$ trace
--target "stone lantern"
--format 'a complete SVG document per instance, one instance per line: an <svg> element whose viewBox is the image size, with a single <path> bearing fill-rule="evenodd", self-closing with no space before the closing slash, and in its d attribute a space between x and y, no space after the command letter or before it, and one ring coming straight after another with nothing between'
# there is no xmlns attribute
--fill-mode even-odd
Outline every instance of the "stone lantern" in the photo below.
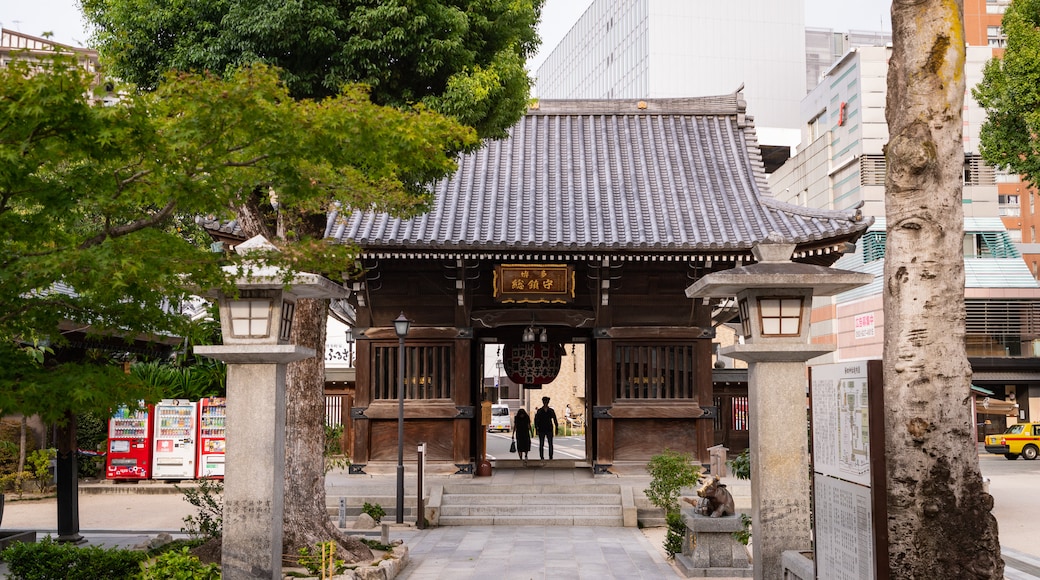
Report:
<svg viewBox="0 0 1040 580"><path fill-rule="evenodd" d="M706 275L685 290L689 298L737 298L744 342L722 348L720 354L748 362L752 515L754 530L753 557L756 578L782 578L781 555L784 550L806 550L811 548L811 537L806 361L833 351L836 345L808 342L813 296L830 296L870 283L874 275L789 261L796 245L783 242L777 234L771 234L768 239L751 249L758 263Z"/></svg>
<svg viewBox="0 0 1040 580"><path fill-rule="evenodd" d="M218 291L208 295L218 300L223 345L195 346L194 353L227 362L227 408L222 560L222 578L228 580L281 578L284 491L285 441L285 376L287 363L315 356L315 350L288 343L296 301L302 298L345 298L349 291L322 276L302 272L287 280L281 270L253 263L235 282L239 292L234 297ZM237 246L236 251L243 253L258 248L274 248L268 241L259 236ZM228 267L229 274L237 271Z"/></svg>

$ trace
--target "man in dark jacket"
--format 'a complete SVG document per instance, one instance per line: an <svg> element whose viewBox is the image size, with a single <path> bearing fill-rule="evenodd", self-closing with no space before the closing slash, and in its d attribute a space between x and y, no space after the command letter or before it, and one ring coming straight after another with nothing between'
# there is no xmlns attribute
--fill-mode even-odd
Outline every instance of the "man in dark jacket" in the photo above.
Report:
<svg viewBox="0 0 1040 580"><path fill-rule="evenodd" d="M537 409L534 420L536 431L539 437L539 451L540 459L544 460L544 446L546 439L548 439L549 459L553 460L553 438L555 433L558 428L558 421L555 413L553 409L549 407L550 398L543 395L542 400L543 406Z"/></svg>

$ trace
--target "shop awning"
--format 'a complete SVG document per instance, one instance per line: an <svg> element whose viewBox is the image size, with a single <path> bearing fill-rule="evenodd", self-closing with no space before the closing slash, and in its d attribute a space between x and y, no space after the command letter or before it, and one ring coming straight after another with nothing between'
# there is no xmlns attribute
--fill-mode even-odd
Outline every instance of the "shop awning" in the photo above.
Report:
<svg viewBox="0 0 1040 580"><path fill-rule="evenodd" d="M1007 416L1017 416L1019 405L1014 402L991 398L987 396L983 397L976 396L976 412L979 414L1002 415Z"/></svg>

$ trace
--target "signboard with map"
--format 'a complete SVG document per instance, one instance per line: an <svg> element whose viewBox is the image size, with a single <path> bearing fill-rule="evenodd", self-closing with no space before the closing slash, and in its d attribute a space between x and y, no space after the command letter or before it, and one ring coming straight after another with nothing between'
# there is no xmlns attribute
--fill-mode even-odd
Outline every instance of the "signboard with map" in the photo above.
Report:
<svg viewBox="0 0 1040 580"><path fill-rule="evenodd" d="M817 577L839 580L887 578L887 531L885 513L881 361L863 360L812 366L810 388L812 427L812 438L815 557ZM872 431L871 422L877 425Z"/></svg>

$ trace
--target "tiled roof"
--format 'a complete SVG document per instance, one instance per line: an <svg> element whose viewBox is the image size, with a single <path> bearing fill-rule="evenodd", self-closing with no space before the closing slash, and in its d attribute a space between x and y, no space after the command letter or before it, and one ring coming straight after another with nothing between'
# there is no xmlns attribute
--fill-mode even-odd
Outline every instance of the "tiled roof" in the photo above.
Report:
<svg viewBox="0 0 1040 580"><path fill-rule="evenodd" d="M456 175L435 184L435 196L430 213L404 221L382 213L359 212L330 215L328 236L358 243L366 253L480 253L513 252L672 254L744 253L772 232L800 245L799 250L857 238L871 223L856 212L815 210L779 202L768 192L755 133L739 93L717 97L631 101L541 101L512 129L507 139L489 142L478 151L461 157Z"/></svg>

